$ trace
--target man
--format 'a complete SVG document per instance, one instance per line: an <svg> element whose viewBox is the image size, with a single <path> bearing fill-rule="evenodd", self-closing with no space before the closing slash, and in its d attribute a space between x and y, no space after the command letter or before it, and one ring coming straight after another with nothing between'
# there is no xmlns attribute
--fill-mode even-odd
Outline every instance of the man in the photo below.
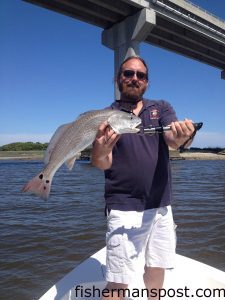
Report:
<svg viewBox="0 0 225 300"><path fill-rule="evenodd" d="M113 103L110 108L130 112L141 118L143 127L152 126L164 126L171 125L171 130L161 134L151 136L142 134L125 134L120 137L105 122L100 126L94 144L92 154L92 161L93 165L105 171L105 197L108 216L108 230L106 235L107 249L106 272L107 288L112 291L105 299L124 299L123 293L117 290L126 289L128 285L136 276L137 270L140 266L140 258L145 257L145 266L143 266L144 282L149 291L149 299L159 299L158 295L151 293L154 289L159 290L163 285L165 269L173 267L173 261L175 253L175 236L173 219L171 209L171 179L168 150L168 146L176 149L187 141L195 131L191 120L177 121L176 115L170 104L165 101L153 101L142 99L148 85L148 69L144 60L139 57L130 57L121 64L117 77L117 82L121 95L120 100Z"/></svg>

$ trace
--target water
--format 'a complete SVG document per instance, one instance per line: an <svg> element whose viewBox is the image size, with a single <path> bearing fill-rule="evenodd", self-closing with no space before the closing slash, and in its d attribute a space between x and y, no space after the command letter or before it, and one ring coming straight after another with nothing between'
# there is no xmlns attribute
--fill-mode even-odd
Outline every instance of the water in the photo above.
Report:
<svg viewBox="0 0 225 300"><path fill-rule="evenodd" d="M0 161L0 284L1 290L0 299L9 300L13 299L22 300L37 299L49 288L80 262L104 246L105 225L103 192L104 184L102 172L85 163L77 163L72 172L62 168L55 175L50 199L46 202L38 198L20 192L22 185L42 168L42 163L38 161ZM174 218L177 225L177 231L178 239L177 252L181 254L204 262L225 271L225 161L172 161L174 203Z"/></svg>

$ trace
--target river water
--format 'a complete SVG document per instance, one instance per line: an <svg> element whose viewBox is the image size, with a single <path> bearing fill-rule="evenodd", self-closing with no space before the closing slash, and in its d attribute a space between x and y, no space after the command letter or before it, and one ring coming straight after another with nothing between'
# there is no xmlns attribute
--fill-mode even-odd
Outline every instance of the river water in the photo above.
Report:
<svg viewBox="0 0 225 300"><path fill-rule="evenodd" d="M55 174L50 198L47 202L33 196L20 193L21 187L42 168L42 161L0 161L0 289L0 300L26 300L37 299L56 282L83 260L104 246L105 225L103 192L104 184L103 173L87 163L81 163L77 162L72 172L63 167ZM198 260L225 271L225 161L187 161L172 161L173 189L174 199L173 203L175 223L178 225L177 230L178 241L177 248L178 253Z"/></svg>

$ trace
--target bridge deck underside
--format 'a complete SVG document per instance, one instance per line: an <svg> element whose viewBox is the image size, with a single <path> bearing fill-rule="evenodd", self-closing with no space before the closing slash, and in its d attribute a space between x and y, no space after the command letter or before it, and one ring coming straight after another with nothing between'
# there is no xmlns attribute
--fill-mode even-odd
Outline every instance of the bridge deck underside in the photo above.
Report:
<svg viewBox="0 0 225 300"><path fill-rule="evenodd" d="M162 15L156 11L156 25L148 35L145 42L155 45L207 64L220 69L225 70L225 40L224 43L198 31L195 27L188 26L181 22L177 22L165 15ZM121 0L55 0L25 0L27 1L66 15L105 29L109 28L115 24L122 21L127 17L136 13L142 8L141 5L136 5L132 2Z"/></svg>

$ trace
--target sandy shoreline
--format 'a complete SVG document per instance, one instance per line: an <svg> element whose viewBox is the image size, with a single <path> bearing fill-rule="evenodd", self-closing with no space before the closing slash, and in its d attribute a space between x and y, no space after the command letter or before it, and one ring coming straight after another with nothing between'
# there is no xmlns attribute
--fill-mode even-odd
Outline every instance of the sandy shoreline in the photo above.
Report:
<svg viewBox="0 0 225 300"><path fill-rule="evenodd" d="M32 156L22 156L24 157L18 156L11 156L13 157L9 156L11 157L4 156L6 157L0 156L0 160L43 160L43 157L37 156L38 157Z"/></svg>
<svg viewBox="0 0 225 300"><path fill-rule="evenodd" d="M173 157L172 155L171 159L176 160L176 159L195 160L225 160L225 155L212 153L198 152L188 152L180 153L176 152L178 153ZM44 156L42 155L36 155L27 153L23 155L11 155L13 156L1 154L0 156L0 160L43 160Z"/></svg>
<svg viewBox="0 0 225 300"><path fill-rule="evenodd" d="M43 160L44 158L44 151L0 151L0 160Z"/></svg>
<svg viewBox="0 0 225 300"><path fill-rule="evenodd" d="M212 153L196 152L184 152L179 154L181 158L188 160L225 160L225 155Z"/></svg>

